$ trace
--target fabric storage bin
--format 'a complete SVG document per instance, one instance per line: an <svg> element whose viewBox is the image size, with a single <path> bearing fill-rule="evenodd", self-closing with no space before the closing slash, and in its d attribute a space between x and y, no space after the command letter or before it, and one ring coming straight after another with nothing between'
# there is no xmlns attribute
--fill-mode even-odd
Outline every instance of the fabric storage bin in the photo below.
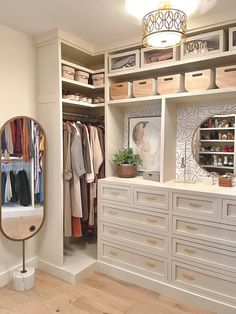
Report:
<svg viewBox="0 0 236 314"><path fill-rule="evenodd" d="M75 74L75 69L71 67L64 65L62 65L62 77L69 79L74 80Z"/></svg>
<svg viewBox="0 0 236 314"><path fill-rule="evenodd" d="M157 90L159 94L172 94L177 93L183 91L183 82L184 78L182 74L177 74L173 75L160 77L157 78Z"/></svg>
<svg viewBox="0 0 236 314"><path fill-rule="evenodd" d="M223 30L218 30L220 31L216 31L199 35L197 36L189 37L184 44L181 45L181 59L195 58L201 56L205 56L211 54L218 53L222 52L226 50L226 40L225 31Z"/></svg>
<svg viewBox="0 0 236 314"><path fill-rule="evenodd" d="M154 64L160 63L162 64L165 62L175 61L179 60L180 54L180 52L179 47L174 47L174 48L159 50L161 49L155 49L145 48L141 49L141 67L146 67L151 66Z"/></svg>
<svg viewBox="0 0 236 314"><path fill-rule="evenodd" d="M101 74L93 74L92 77L93 85L95 86L99 86L104 85L105 81L104 83L104 73L99 73Z"/></svg>
<svg viewBox="0 0 236 314"><path fill-rule="evenodd" d="M133 69L139 68L140 64L140 51L138 50L132 50L134 51L130 51L118 54L110 55L109 58L109 72L115 72Z"/></svg>
<svg viewBox="0 0 236 314"><path fill-rule="evenodd" d="M131 98L132 96L132 83L130 82L121 82L123 83L119 83L111 84L110 92L111 96L110 95L111 99L115 100Z"/></svg>
<svg viewBox="0 0 236 314"><path fill-rule="evenodd" d="M225 88L229 87L234 88L236 87L236 65L231 65L233 66L228 66L224 67L216 68L216 85L220 88Z"/></svg>
<svg viewBox="0 0 236 314"><path fill-rule="evenodd" d="M191 72L185 73L185 86L186 90L191 92L194 91L206 90L208 89L215 88L215 72L211 69L206 69L206 70Z"/></svg>
<svg viewBox="0 0 236 314"><path fill-rule="evenodd" d="M83 83L88 84L89 73L83 71L77 70L75 72L75 80L80 82Z"/></svg>
<svg viewBox="0 0 236 314"><path fill-rule="evenodd" d="M133 93L134 97L139 97L156 95L157 92L156 81L154 78L149 78L151 79L133 81Z"/></svg>
<svg viewBox="0 0 236 314"><path fill-rule="evenodd" d="M234 28L229 28L229 50L235 50L236 48L236 27L232 27Z"/></svg>

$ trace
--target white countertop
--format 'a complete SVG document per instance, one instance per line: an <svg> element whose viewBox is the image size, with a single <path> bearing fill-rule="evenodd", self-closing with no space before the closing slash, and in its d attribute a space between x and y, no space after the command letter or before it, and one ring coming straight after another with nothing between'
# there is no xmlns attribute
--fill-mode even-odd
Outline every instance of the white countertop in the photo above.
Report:
<svg viewBox="0 0 236 314"><path fill-rule="evenodd" d="M116 184L121 184L130 185L130 184L139 186L139 185L156 188L155 187L161 188L174 189L189 192L194 192L207 193L216 194L219 196L235 196L236 198L236 186L230 187L223 187L216 185L210 185L204 184L201 182L193 183L177 182L173 180L174 181L169 181L164 183L148 180L143 179L143 177L139 176L138 177L132 178L109 177L101 180Z"/></svg>

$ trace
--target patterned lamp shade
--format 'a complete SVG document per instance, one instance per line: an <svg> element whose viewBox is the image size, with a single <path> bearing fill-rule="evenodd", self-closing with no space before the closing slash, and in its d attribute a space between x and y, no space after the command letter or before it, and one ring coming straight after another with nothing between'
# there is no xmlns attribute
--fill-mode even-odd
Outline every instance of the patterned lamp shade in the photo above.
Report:
<svg viewBox="0 0 236 314"><path fill-rule="evenodd" d="M144 46L162 49L165 49L180 45L181 43L185 42L186 38L187 26L187 15L182 11L177 9L169 8L163 8L151 12L147 14L143 17L142 24L142 42Z"/></svg>

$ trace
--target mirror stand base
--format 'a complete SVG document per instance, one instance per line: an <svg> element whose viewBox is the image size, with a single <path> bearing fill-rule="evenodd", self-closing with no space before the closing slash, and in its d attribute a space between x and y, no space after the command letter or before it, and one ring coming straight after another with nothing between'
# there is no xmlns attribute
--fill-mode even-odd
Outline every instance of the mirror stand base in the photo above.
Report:
<svg viewBox="0 0 236 314"><path fill-rule="evenodd" d="M20 291L22 292L30 289L34 287L35 281L35 269L31 267L25 269L24 273L21 271L15 271L13 274L13 284L14 288L16 291Z"/></svg>

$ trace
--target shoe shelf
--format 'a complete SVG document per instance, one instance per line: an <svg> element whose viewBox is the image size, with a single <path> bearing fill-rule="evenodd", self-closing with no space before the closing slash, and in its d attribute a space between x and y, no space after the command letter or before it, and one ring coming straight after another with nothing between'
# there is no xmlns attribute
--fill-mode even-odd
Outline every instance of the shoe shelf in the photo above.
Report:
<svg viewBox="0 0 236 314"><path fill-rule="evenodd" d="M81 107L95 108L104 107L105 104L104 103L100 103L94 104L95 103L82 102L74 100L67 99L63 99L62 102L65 105L71 105L76 107L80 107L83 108Z"/></svg>
<svg viewBox="0 0 236 314"><path fill-rule="evenodd" d="M235 168L232 166L227 166L221 165L223 166L219 165L201 165L201 167L206 168L212 168L223 169L227 169L232 170Z"/></svg>
<svg viewBox="0 0 236 314"><path fill-rule="evenodd" d="M217 130L221 130L219 131L224 130L233 130L236 128L232 127L218 127L216 128L200 128L200 131L204 131Z"/></svg>
<svg viewBox="0 0 236 314"><path fill-rule="evenodd" d="M234 143L234 140L221 140L211 139L207 139L205 140L200 140L200 142L211 142L226 143Z"/></svg>
<svg viewBox="0 0 236 314"><path fill-rule="evenodd" d="M234 155L234 152L221 152L209 151L205 151L203 152L199 152L199 154L203 154L208 155L210 154L215 155Z"/></svg>

